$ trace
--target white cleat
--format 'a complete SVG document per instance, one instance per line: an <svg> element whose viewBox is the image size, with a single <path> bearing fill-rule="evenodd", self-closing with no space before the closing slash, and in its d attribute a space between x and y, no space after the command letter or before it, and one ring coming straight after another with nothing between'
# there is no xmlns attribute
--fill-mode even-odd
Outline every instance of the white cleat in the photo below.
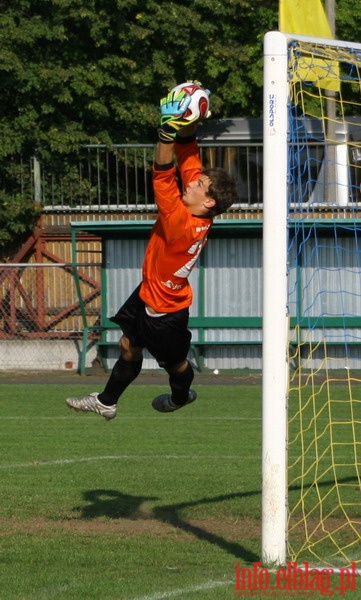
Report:
<svg viewBox="0 0 361 600"><path fill-rule="evenodd" d="M98 399L98 393L95 392L83 397L73 397L66 399L66 403L68 407L73 409L79 412L93 412L102 416L107 420L110 420L116 417L117 409L117 405L107 406L101 403Z"/></svg>

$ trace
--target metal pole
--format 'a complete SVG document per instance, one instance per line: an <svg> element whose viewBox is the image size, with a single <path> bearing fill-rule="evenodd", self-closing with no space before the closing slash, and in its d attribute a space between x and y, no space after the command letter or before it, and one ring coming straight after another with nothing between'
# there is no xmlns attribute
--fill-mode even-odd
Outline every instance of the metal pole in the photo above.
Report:
<svg viewBox="0 0 361 600"><path fill-rule="evenodd" d="M326 160L325 183L325 201L328 203L332 203L337 202L336 191L337 187L336 186L336 93L330 90L325 90L326 100L326 105L327 125L326 130L327 134L327 138L325 146ZM333 40L335 37L335 0L325 0L325 10Z"/></svg>
<svg viewBox="0 0 361 600"><path fill-rule="evenodd" d="M335 13L335 0L325 0L325 10L326 14L330 27L333 39L334 37L335 39L335 18L336 20Z"/></svg>
<svg viewBox="0 0 361 600"><path fill-rule="evenodd" d="M34 200L36 204L41 204L42 199L41 184L41 171L40 164L38 159L35 155L33 158L33 174L34 196Z"/></svg>

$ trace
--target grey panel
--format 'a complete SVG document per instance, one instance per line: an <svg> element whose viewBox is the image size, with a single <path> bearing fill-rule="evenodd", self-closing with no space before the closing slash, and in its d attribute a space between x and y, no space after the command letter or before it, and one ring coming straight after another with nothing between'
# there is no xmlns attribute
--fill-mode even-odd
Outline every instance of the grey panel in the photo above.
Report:
<svg viewBox="0 0 361 600"><path fill-rule="evenodd" d="M199 296L199 281L203 273L197 264L193 270L190 277L194 297L190 312L192 317L203 313L207 316L261 316L262 294L262 284L261 255L262 243L260 239L223 239L211 239L204 252L205 299ZM107 282L107 314L110 316L115 313L141 280L141 267L147 240L118 240L105 241ZM220 346L215 345L205 348L205 366L209 368L231 369L238 368L261 368L260 358L261 346L234 345ZM236 329L210 329L205 332L205 339L211 341L260 341L262 333L260 329L245 329L240 330ZM153 358L145 354L144 368L152 369L158 367ZM110 368L114 363L119 353L115 348L109 348L108 352ZM117 341L119 337L118 331L109 331L108 341ZM198 332L193 330L193 339L197 340Z"/></svg>

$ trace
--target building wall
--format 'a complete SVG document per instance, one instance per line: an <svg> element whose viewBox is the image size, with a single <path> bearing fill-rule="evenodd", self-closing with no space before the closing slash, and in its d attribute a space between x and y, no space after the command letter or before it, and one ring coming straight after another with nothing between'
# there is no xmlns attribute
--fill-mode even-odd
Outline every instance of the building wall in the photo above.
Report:
<svg viewBox="0 0 361 600"><path fill-rule="evenodd" d="M237 317L262 316L262 287L261 283L262 247L260 238L237 237L231 238L211 238L204 251L200 262L193 270L190 279L194 294L193 303L190 312L191 317L201 316L220 317ZM146 244L146 240L117 240L105 240L106 271L107 287L106 312L108 316L112 316L141 281L141 267ZM226 346L208 345L205 350L205 367L211 369L261 369L261 349L259 345L237 345L231 344ZM228 329L215 328L205 330L205 341L261 341L261 329ZM108 348L108 363L111 368L118 356L117 348ZM152 357L147 356L144 363L145 368L157 368L157 364ZM109 331L107 340L116 342L119 337L118 331ZM198 340L198 330L192 330L193 340Z"/></svg>

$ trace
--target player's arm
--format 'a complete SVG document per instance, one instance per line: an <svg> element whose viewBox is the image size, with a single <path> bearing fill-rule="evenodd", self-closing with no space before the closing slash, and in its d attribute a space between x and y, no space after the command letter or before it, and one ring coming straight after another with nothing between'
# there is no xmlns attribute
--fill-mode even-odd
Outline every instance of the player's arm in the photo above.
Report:
<svg viewBox="0 0 361 600"><path fill-rule="evenodd" d="M191 124L184 120L183 116L187 109L192 98L182 90L176 90L172 89L165 97L160 100L160 122L158 130L158 135L159 141L157 145L155 159L155 166L162 167L162 171L167 166L171 167L173 165L174 153L174 146L177 136L183 137L189 135L193 135L197 125Z"/></svg>
<svg viewBox="0 0 361 600"><path fill-rule="evenodd" d="M177 180L176 169L173 161L174 153L174 143L168 144L158 142L156 150L155 161L153 167L153 185L155 201L158 209L158 215L160 223L162 223L162 233L167 243L170 244L183 235L188 215L188 211L181 201L181 194Z"/></svg>
<svg viewBox="0 0 361 600"><path fill-rule="evenodd" d="M174 155L174 143L177 142L183 144L193 142L196 138L197 127L197 123L196 123L185 126L178 130L174 139L173 142L165 142L160 139L157 145L156 150L155 160L156 164L161 165L165 165L173 163Z"/></svg>
<svg viewBox="0 0 361 600"><path fill-rule="evenodd" d="M196 137L198 123L195 123L180 130L176 136L175 153L179 170L183 185L185 188L193 181L198 179L202 170L202 165L200 157L200 153Z"/></svg>
<svg viewBox="0 0 361 600"><path fill-rule="evenodd" d="M176 137L176 141L182 140L181 141L185 142L185 140L195 139L196 137L198 122L195 122L181 128L177 133Z"/></svg>
<svg viewBox="0 0 361 600"><path fill-rule="evenodd" d="M155 158L153 173L153 180L156 202L160 211L166 212L170 212L174 206L174 202L181 198L176 177L176 170L174 164L175 143L178 135L184 140L186 136L194 133L196 126L183 118L191 101L191 97L182 89L174 88L165 97L160 100L160 121L158 131L158 136L159 140L157 144Z"/></svg>
<svg viewBox="0 0 361 600"><path fill-rule="evenodd" d="M186 144L195 141L196 137L197 127L198 123L192 123L179 129L176 133L172 142L168 141L165 142L160 136L157 144L155 158L155 163L160 166L169 165L173 164L175 148L175 143L182 144Z"/></svg>
<svg viewBox="0 0 361 600"><path fill-rule="evenodd" d="M169 165L170 167L173 166L174 154L174 143L164 143L159 141L156 147L155 160L155 164L162 167Z"/></svg>
<svg viewBox="0 0 361 600"><path fill-rule="evenodd" d="M174 152L177 156L185 154L183 150L178 152L177 147L184 143L184 146L189 146L189 140L194 145L195 134L198 118L195 118L190 121L188 108L191 102L191 97L180 85L170 91L160 102L160 121L158 131L158 135L159 141L157 145L154 165L153 178L155 197L160 212L167 213L171 212L176 201L181 199L181 197L176 179L176 170L174 164ZM197 166L200 171L200 160Z"/></svg>

